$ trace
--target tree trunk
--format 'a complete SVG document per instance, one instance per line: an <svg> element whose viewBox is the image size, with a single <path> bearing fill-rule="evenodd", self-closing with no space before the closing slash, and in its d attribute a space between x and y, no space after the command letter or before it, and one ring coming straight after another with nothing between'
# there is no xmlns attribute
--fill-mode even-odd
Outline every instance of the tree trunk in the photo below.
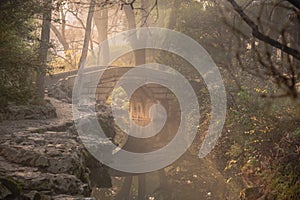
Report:
<svg viewBox="0 0 300 200"><path fill-rule="evenodd" d="M146 198L146 175L144 174L140 174L142 175L138 175L138 195L137 199L140 200L145 200Z"/></svg>
<svg viewBox="0 0 300 200"><path fill-rule="evenodd" d="M65 34L60 33L60 31L54 26L56 25L51 24L51 29L54 33L61 44L63 45L64 50L65 54L70 48L65 36L63 35Z"/></svg>
<svg viewBox="0 0 300 200"><path fill-rule="evenodd" d="M106 64L109 60L109 47L106 41L102 46L104 48L100 48L100 44L106 40L107 40L108 36L108 10L107 8L103 8L96 11L94 18L95 23L98 33L99 51L98 53L97 64L98 65Z"/></svg>
<svg viewBox="0 0 300 200"><path fill-rule="evenodd" d="M89 9L88 14L86 25L86 28L84 42L82 52L78 66L78 68L83 67L85 63L87 57L88 51L89 42L92 28L92 21L94 13L95 8L95 4L96 4L95 0L91 0Z"/></svg>
<svg viewBox="0 0 300 200"><path fill-rule="evenodd" d="M44 98L44 93L45 87L44 82L47 66L47 55L49 46L50 36L51 19L52 13L52 0L44 0L43 3L43 18L41 36L41 40L39 54L39 59L41 63L41 67L38 71L36 82L37 93L40 98Z"/></svg>
<svg viewBox="0 0 300 200"><path fill-rule="evenodd" d="M182 1L180 0L174 0L173 3L173 7L171 12L169 21L168 28L172 30L175 30L177 22L178 16L178 12L180 8Z"/></svg>
<svg viewBox="0 0 300 200"><path fill-rule="evenodd" d="M127 20L128 24L128 28L129 30L137 28L136 21L133 9L132 8L130 5L124 5L124 10ZM144 49L140 49L142 50L136 50L134 51L135 63L136 66L147 63L146 62L146 50ZM134 47L134 42L143 42L145 41L140 41L138 40L138 36L135 32L133 39L133 40L129 41L132 43L132 47Z"/></svg>
<svg viewBox="0 0 300 200"><path fill-rule="evenodd" d="M127 20L128 24L128 28L129 30L138 28L137 27L137 25L135 16L134 11L130 5L124 5L123 7ZM142 151L148 147L139 142L139 139L137 139L133 137L129 137L123 149L129 151L133 150ZM140 200L144 200L146 195L146 179L145 174L141 174L139 175L138 176L138 195L137 199ZM134 177L126 177L122 188L120 193L118 194L118 198L123 199L128 199L130 193L130 189L132 182L132 178ZM138 50L134 51L135 63L136 66L141 65L146 63L146 50L144 49L140 49L142 50ZM135 42L146 42L144 41L139 40L137 33L135 32L131 41L130 42L133 48L135 47ZM141 6L143 10L147 11L147 2L144 0L141 1L142 5ZM146 26L146 23L142 22L142 26Z"/></svg>

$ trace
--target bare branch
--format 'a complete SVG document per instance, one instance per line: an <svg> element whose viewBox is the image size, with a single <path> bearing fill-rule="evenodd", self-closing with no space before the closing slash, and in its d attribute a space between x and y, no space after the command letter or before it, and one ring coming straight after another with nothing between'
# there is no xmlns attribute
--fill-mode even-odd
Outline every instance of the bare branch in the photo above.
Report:
<svg viewBox="0 0 300 200"><path fill-rule="evenodd" d="M256 38L288 54L299 60L300 60L300 54L298 50L291 48L286 45L279 42L260 32L258 27L243 10L236 2L235 0L227 0L232 6L234 9L240 16L243 20L252 30L252 35Z"/></svg>
<svg viewBox="0 0 300 200"><path fill-rule="evenodd" d="M69 49L69 45L65 38L53 24L51 24L51 29L55 34L60 43L63 45L64 49L64 50L68 50Z"/></svg>

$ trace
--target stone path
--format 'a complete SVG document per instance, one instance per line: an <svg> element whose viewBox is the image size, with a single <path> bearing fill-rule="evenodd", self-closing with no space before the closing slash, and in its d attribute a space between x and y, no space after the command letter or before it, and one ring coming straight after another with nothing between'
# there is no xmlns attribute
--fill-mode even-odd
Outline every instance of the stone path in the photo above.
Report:
<svg viewBox="0 0 300 200"><path fill-rule="evenodd" d="M63 126L64 124L72 121L72 106L71 104L60 101L53 98L49 98L47 97L46 99L50 100L50 101L55 108L56 108L57 118L42 120L23 120L11 121L5 120L7 121L0 122L0 135L8 133L12 133L24 130L26 130L31 127L33 128L38 126L40 130L44 127Z"/></svg>

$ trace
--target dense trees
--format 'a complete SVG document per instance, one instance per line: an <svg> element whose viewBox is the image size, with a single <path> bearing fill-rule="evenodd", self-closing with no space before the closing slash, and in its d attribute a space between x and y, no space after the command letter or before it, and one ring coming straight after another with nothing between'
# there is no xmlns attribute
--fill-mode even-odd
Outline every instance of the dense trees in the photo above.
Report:
<svg viewBox="0 0 300 200"><path fill-rule="evenodd" d="M38 95L40 98L44 98L44 96L45 84L44 84L47 67L47 62L48 50L50 46L50 33L52 10L52 0L44 0L43 3L43 16L41 34L41 40L39 50L39 56L40 66L37 72L36 85Z"/></svg>
<svg viewBox="0 0 300 200"><path fill-rule="evenodd" d="M78 66L78 62L80 57L84 60L88 52L89 43L92 46L94 42L91 37L91 33L93 28L92 19L93 12L87 12L89 16L87 21L81 16L85 16L83 7L89 4L92 11L96 4L100 8L111 3L110 2L94 1L89 2L81 1L82 2L65 1L61 0L57 1L44 0L44 1L35 0L17 1L4 0L0 2L1 34L0 40L1 44L1 68L0 66L1 74L0 82L1 92L1 102L2 106L11 101L21 103L25 103L29 100L38 96L43 98L44 94L44 76L51 70L50 64L62 67L60 63L53 63L55 56L64 59L62 65L66 65L66 62L72 66ZM78 28L69 21L75 17L82 26L83 31L77 33L77 38L71 35L75 31L70 31L70 27L78 31ZM86 32L86 37L85 44L74 41L84 32ZM50 26L59 43L58 47L52 35L50 39L50 37ZM59 45L63 46L63 53L60 52ZM81 44L84 46L81 57ZM55 23L59 23L60 27L56 27ZM114 4L118 4L117 0Z"/></svg>
<svg viewBox="0 0 300 200"><path fill-rule="evenodd" d="M31 97L33 91L32 84L32 72L37 68L39 64L37 56L38 39L35 33L37 26L34 19L34 16L39 10L38 2L34 0L18 0L14 1L6 0L0 1L0 45L0 84L1 96L0 94L1 107L10 101L16 101L20 103L25 101Z"/></svg>

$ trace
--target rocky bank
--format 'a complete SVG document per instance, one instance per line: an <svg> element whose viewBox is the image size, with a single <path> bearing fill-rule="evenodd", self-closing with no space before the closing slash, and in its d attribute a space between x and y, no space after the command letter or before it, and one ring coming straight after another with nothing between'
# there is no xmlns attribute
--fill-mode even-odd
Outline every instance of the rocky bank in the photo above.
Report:
<svg viewBox="0 0 300 200"><path fill-rule="evenodd" d="M84 197L90 197L92 186L103 187L111 187L111 179L107 172L105 167L91 156L84 147L81 142L71 119L71 110L69 104L64 104L64 110L62 103L50 98L55 105L59 104L59 112L57 112L58 118L48 119L28 119L3 121L0 126L0 199L77 199L84 199ZM107 123L105 118L101 118L102 123Z"/></svg>

